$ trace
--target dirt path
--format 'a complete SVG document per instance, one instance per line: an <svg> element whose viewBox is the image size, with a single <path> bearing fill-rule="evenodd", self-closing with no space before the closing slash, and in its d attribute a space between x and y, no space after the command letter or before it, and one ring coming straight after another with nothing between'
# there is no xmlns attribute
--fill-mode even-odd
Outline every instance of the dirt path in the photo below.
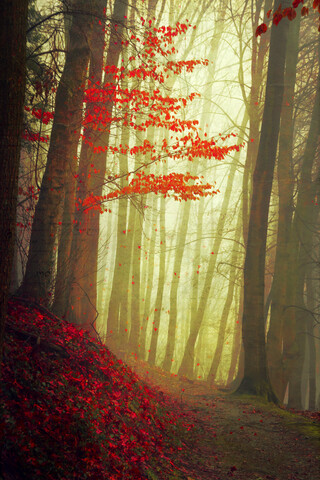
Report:
<svg viewBox="0 0 320 480"><path fill-rule="evenodd" d="M214 455L211 462L211 468L212 476L208 476L209 470L203 476L200 468L193 478L197 480L210 478L215 479L226 479L232 477L240 480L320 480L320 457L319 426L300 416L294 415L263 404L258 405L249 399L242 399L215 393L210 395L189 394L186 398L185 407L195 413L204 433L204 437L197 440L197 449L206 455L207 443L213 443L212 447ZM318 434L318 441L314 440Z"/></svg>
<svg viewBox="0 0 320 480"><path fill-rule="evenodd" d="M166 393L174 396L188 413L194 418L194 422L197 426L189 437L182 440L185 444L185 450L181 463L188 480L226 480L232 478L236 480L320 480L320 425L319 418L311 419L282 410L270 404L259 403L254 397L237 397L218 390L211 389L203 382L191 382L172 376L158 369L150 369L146 364L134 369L152 385L157 386Z"/></svg>

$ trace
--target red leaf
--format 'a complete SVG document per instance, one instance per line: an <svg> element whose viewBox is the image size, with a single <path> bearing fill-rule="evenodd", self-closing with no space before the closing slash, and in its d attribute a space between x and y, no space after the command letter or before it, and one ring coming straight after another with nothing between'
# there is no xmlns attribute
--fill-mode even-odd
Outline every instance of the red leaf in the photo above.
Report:
<svg viewBox="0 0 320 480"><path fill-rule="evenodd" d="M283 17L282 12L277 12L274 14L273 23L276 25L278 25L281 20Z"/></svg>
<svg viewBox="0 0 320 480"><path fill-rule="evenodd" d="M301 2L302 4L304 0L294 0L292 3L292 7L295 8L297 8L298 7Z"/></svg>
<svg viewBox="0 0 320 480"><path fill-rule="evenodd" d="M284 17L288 17L288 18L291 22L296 16L296 11L291 7L289 8L285 8L282 13L283 18Z"/></svg>
<svg viewBox="0 0 320 480"><path fill-rule="evenodd" d="M255 35L257 37L266 32L268 27L267 26L265 23L262 23L262 24L258 26L256 30Z"/></svg>

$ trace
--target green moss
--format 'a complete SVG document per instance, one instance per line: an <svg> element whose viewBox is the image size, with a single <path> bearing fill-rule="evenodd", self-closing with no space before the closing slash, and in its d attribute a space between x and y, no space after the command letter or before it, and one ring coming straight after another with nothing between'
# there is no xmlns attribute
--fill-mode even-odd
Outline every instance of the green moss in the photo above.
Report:
<svg viewBox="0 0 320 480"><path fill-rule="evenodd" d="M298 431L301 434L312 441L316 446L320 447L320 425L305 417L286 410L282 407L278 406L264 398L251 395L239 394L235 392L227 395L230 399L238 400L241 403L249 403L257 407L266 412L270 412L278 416L284 420L285 424L289 429Z"/></svg>

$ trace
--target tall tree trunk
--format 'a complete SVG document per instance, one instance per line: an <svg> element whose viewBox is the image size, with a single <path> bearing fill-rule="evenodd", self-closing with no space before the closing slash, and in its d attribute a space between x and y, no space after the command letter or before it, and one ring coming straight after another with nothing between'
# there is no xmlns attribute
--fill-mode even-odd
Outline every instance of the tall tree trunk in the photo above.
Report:
<svg viewBox="0 0 320 480"><path fill-rule="evenodd" d="M207 381L211 384L213 384L216 378L222 355L226 332L229 313L233 301L236 277L237 269L236 261L239 255L239 253L236 242L234 243L230 262L231 266L230 274L226 299L221 317L219 324L217 345L215 351L211 367L209 372ZM235 239L239 238L241 235L241 228L240 223L241 215L238 215L237 225L235 231Z"/></svg>
<svg viewBox="0 0 320 480"><path fill-rule="evenodd" d="M72 249L76 254L72 263L71 278L71 290L69 298L68 318L72 321L95 333L95 321L97 314L96 306L98 251L100 226L99 225L100 216L97 210L84 210L79 201L79 206L75 216L76 220L76 227L74 231ZM84 141L82 145L79 168L79 177L82 184L76 196L82 200L89 195L101 196L105 179L106 163L106 156L102 153L94 154L90 146ZM106 64L117 66L122 48L121 41L124 26L127 3L116 0L114 6L111 22L111 31ZM103 64L103 47L92 44L92 68L93 84L99 85L101 81ZM110 132L106 130L102 133L89 127L84 132L86 138L90 137L93 142L103 140L104 145L108 145ZM107 111L111 117L113 105L111 97L106 106ZM113 82L112 76L104 78L104 83ZM98 23L97 28L101 27Z"/></svg>
<svg viewBox="0 0 320 480"><path fill-rule="evenodd" d="M315 288L313 276L316 272L315 271L314 265L310 266L309 264L307 272L306 286L307 300L307 306L309 313L306 323L307 323L307 332L308 354L308 373L307 371L308 379L309 401L308 410L316 410L316 358L315 335L314 329L315 325L315 320L312 313L315 309Z"/></svg>
<svg viewBox="0 0 320 480"><path fill-rule="evenodd" d="M142 237L142 224L143 218L139 211L134 206L135 210L133 229L134 229L133 236L132 260L131 265L132 267L131 274L131 320L129 340L129 346L132 352L136 354L138 353L138 347L140 335L140 311L141 307L140 303L141 297L140 298L141 282L141 265L142 253L141 249Z"/></svg>
<svg viewBox="0 0 320 480"><path fill-rule="evenodd" d="M242 379L243 373L243 354L241 332L241 323L243 307L243 288L241 285L240 289L239 302L238 300L239 309L235 328L233 338L232 350L231 361L228 374L227 381L227 386L233 388L234 383L236 383L238 379ZM235 388L238 387L241 380L238 381L240 382L235 385ZM237 365L238 367L238 371L236 376Z"/></svg>
<svg viewBox="0 0 320 480"><path fill-rule="evenodd" d="M6 313L14 251L16 224L16 210L18 187L18 177L20 153L20 143L22 130L24 97L25 93L26 63L25 57L26 51L26 32L28 4L28 0L4 0L1 5L0 34L0 44L2 48L2 58L3 66L0 73L0 166L1 170L0 183L1 200L0 209L0 270L1 274L0 315L0 366L1 362Z"/></svg>
<svg viewBox="0 0 320 480"><path fill-rule="evenodd" d="M285 18L279 25L272 25L264 112L258 154L253 179L253 188L244 271L244 306L242 332L245 358L244 377L236 392L265 396L268 400L276 402L277 400L270 383L267 368L265 344L264 312L265 268L266 245L270 196L277 148L282 100L283 100L285 61L288 23Z"/></svg>
<svg viewBox="0 0 320 480"><path fill-rule="evenodd" d="M78 13L74 13L70 33L69 49L66 55L65 65L57 91L55 105L55 112L45 172L42 181L38 204L35 211L25 275L19 293L36 299L45 303L49 303L51 298L50 286L53 278L53 268L54 248L58 225L62 218L62 203L65 191L65 173L67 169L68 161L72 162L72 156L78 143L80 134L79 113L82 109L83 89L90 52L88 40L92 32L91 24L92 20L91 12L84 8L88 4L83 0L78 0L75 5L75 10L84 11L88 14L83 15Z"/></svg>
<svg viewBox="0 0 320 480"><path fill-rule="evenodd" d="M170 297L170 305L169 322L167 342L164 359L162 365L163 369L170 371L172 366L176 337L177 315L178 317L177 298L181 268L188 227L191 205L188 201L184 206L184 208L177 236L177 243L174 263L173 272L173 277L171 282Z"/></svg>
<svg viewBox="0 0 320 480"><path fill-rule="evenodd" d="M294 182L292 170L293 130L293 103L296 75L296 70L298 55L300 20L300 15L294 22L290 22L288 36L287 53L285 75L285 87L282 107L279 143L279 150L277 174L279 199L277 241L271 300L271 308L270 325L267 338L267 352L269 373L271 382L277 396L282 402L285 391L283 374L282 359L283 322L287 301L287 295L289 276L289 244L293 207L293 188Z"/></svg>
<svg viewBox="0 0 320 480"><path fill-rule="evenodd" d="M260 132L261 118L261 113L260 106L263 99L262 91L264 84L264 63L270 39L268 32L260 37L260 42L254 34L260 22L263 1L259 0L254 3L256 8L252 20L252 30L253 34L252 39L251 72L251 83L249 100L246 96L243 79L243 75L239 75L244 99L249 116L249 140L244 169L242 185L242 216L243 220L242 224L244 243L246 244L248 233L249 216L252 190L252 175L257 156ZM272 7L272 0L266 0L264 7L264 21L267 21L267 13Z"/></svg>
<svg viewBox="0 0 320 480"><path fill-rule="evenodd" d="M149 320L151 316L151 297L152 291L154 287L155 253L156 237L157 239L156 230L154 227L156 221L157 213L156 204L157 206L157 197L155 196L153 197L152 216L150 219L151 224L150 227L150 231L148 240L149 242L149 247L147 255L148 267L144 300L143 322L142 323L141 329L140 350L140 358L145 359L146 355L146 345L148 326Z"/></svg>
<svg viewBox="0 0 320 480"><path fill-rule="evenodd" d="M316 194L316 185L312 180L312 170L316 157L320 132L320 72L318 76L317 88L308 136L304 153L298 191L297 203L292 224L292 231L290 241L290 280L291 278L289 297L290 301L287 307L287 314L285 320L285 331L283 351L286 378L289 382L289 402L291 406L301 408L301 396L300 387L302 368L301 364L304 358L305 344L305 336L301 333L306 331L306 322L304 295L305 281L308 265L312 260L311 255L313 244L313 226L316 218L314 202Z"/></svg>
<svg viewBox="0 0 320 480"><path fill-rule="evenodd" d="M151 332L150 348L149 349L148 361L151 365L155 365L156 361L158 334L159 330L162 307L163 294L165 281L166 271L166 246L165 223L165 205L166 201L163 195L160 199L159 226L160 232L160 248L159 269L159 273L157 291L155 304L155 308L153 324Z"/></svg>

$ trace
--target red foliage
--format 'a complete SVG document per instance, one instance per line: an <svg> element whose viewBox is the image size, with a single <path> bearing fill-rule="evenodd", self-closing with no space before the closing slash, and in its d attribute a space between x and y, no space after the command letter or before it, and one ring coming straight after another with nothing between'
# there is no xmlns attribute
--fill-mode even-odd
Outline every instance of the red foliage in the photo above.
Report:
<svg viewBox="0 0 320 480"><path fill-rule="evenodd" d="M277 10L274 12L273 17L273 23L276 25L280 24L279 23L282 19L284 15L283 14L282 7L281 9L281 4L280 4Z"/></svg>
<svg viewBox="0 0 320 480"><path fill-rule="evenodd" d="M284 8L283 10L280 3L277 9L273 14L273 24L278 25L281 20L286 16L291 22L296 16L296 10L302 2L303 5L304 0L293 0L292 7ZM266 32L268 28L264 22L263 24L259 25L256 30L255 35L258 36ZM320 0L313 0L313 8L315 11L317 8L320 14ZM304 6L301 10L301 16L305 16L309 14L309 8ZM267 13L267 17L270 18L271 9Z"/></svg>
<svg viewBox="0 0 320 480"><path fill-rule="evenodd" d="M185 200L195 200L207 196L212 196L218 192L211 184L203 184L198 176L191 176L189 173L185 174L172 173L168 175L160 175L156 176L152 174L146 175L142 172L136 174L129 184L130 185L115 190L103 196L96 196L92 194L83 200L78 199L77 206L78 209L82 208L86 212L92 208L101 212L108 211L102 208L102 204L114 199L125 196L131 196L137 194L141 195L149 193L161 194L165 197L171 197L178 201ZM188 184L190 180L198 183Z"/></svg>
<svg viewBox="0 0 320 480"><path fill-rule="evenodd" d="M30 107L25 106L25 111L31 112L32 116L33 116L38 119L42 121L41 122L47 125L52 119L53 119L54 115L52 112L48 112L44 111L40 108L36 109L33 106L32 111Z"/></svg>
<svg viewBox="0 0 320 480"><path fill-rule="evenodd" d="M2 433L0 467L4 479L28 479L42 478L47 480L84 478L98 480L143 479L152 478L167 479L175 469L171 459L181 448L176 430L187 431L192 427L183 417L178 405L172 403L160 392L150 390L137 376L105 347L90 338L88 334L73 325L55 317L41 307L16 301L9 304L6 339L4 354L0 428Z"/></svg>
<svg viewBox="0 0 320 480"><path fill-rule="evenodd" d="M290 7L289 8L285 8L282 12L282 16L285 17L287 17L291 22L296 16L296 12L294 8Z"/></svg>
<svg viewBox="0 0 320 480"><path fill-rule="evenodd" d="M186 120L179 117L179 112L198 97L198 93L192 93L186 97L178 97L168 96L167 90L161 86L170 75L180 75L182 71L191 72L197 67L208 65L208 59L196 59L184 61L171 60L170 56L176 52L173 42L177 36L184 34L191 25L177 23L175 27L159 27L143 31L140 39L133 32L129 40L142 45L137 57L131 56L126 66L109 65L105 67L105 83L89 81L85 93L85 101L87 105L86 115L83 122L84 131L82 137L83 142L91 147L94 153L106 152L112 155L126 155L139 157L143 169L155 162L170 158L174 160L186 159L192 161L196 158L212 158L220 160L234 150L239 150L240 145L218 146L213 138L207 138L205 131L200 137L199 120ZM97 197L92 194L87 198L77 200L78 208L82 205L86 211L92 208L103 212L101 203L129 195L153 193L171 196L176 200L198 199L202 196L213 195L217 193L213 185L205 184L197 177L175 173L165 176L149 174L140 171L124 188L115 187L116 176L112 176L112 182L105 182L113 190L104 196ZM126 144L114 145L99 145L102 135L92 133L110 129L113 124L119 124L139 132L147 132L152 128L164 130L164 137L156 142L145 139L141 144L130 147ZM154 90L147 90L135 88L124 88L121 80L126 78L153 79ZM88 172L88 177L97 172L93 169ZM233 135L228 135L220 139L224 141ZM129 41L122 44L129 46ZM192 179L193 185L187 184ZM146 20L141 19L143 25Z"/></svg>
<svg viewBox="0 0 320 480"><path fill-rule="evenodd" d="M26 130L25 131L22 135L23 138L29 141L34 142L38 142L47 143L49 139L49 137L48 135L42 136L38 133L30 132Z"/></svg>
<svg viewBox="0 0 320 480"><path fill-rule="evenodd" d="M259 36L267 31L267 25L264 23L262 23L262 24L258 26L256 30L255 35L257 37Z"/></svg>

